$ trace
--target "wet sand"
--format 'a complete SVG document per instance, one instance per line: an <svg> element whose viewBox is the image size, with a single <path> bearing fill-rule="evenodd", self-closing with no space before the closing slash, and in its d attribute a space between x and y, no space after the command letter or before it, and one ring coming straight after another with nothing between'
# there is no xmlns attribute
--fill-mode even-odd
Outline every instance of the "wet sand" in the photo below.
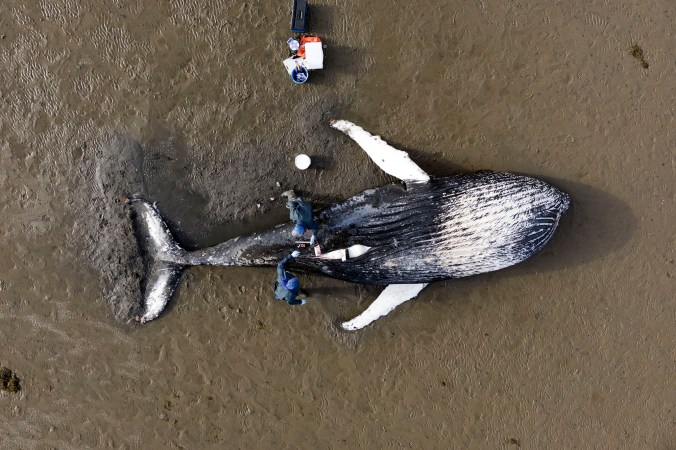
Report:
<svg viewBox="0 0 676 450"><path fill-rule="evenodd" d="M308 84L294 87L282 69L291 2L92 2L11 0L0 4L0 206L0 363L21 378L20 393L0 392L0 448L590 448L667 449L675 447L675 297L676 85L675 6L673 2L441 2L408 5L381 1L312 3L312 27L326 42L326 70L312 73ZM320 206L390 181L350 140L327 125L331 117L349 119L406 151L429 173L439 176L480 169L512 171L539 177L570 193L574 204L544 252L518 266L492 274L432 284L420 296L360 333L340 333L335 324L362 311L380 290L310 275L303 277L313 300L303 308L291 308L271 300L272 268L190 268L165 315L142 328L127 321L139 304L140 260L122 197L136 192L156 201L183 245L192 249L287 219L280 192L293 187ZM293 167L293 157L302 151L312 156L316 166L302 173ZM634 43L642 48L647 68L629 52Z"/></svg>

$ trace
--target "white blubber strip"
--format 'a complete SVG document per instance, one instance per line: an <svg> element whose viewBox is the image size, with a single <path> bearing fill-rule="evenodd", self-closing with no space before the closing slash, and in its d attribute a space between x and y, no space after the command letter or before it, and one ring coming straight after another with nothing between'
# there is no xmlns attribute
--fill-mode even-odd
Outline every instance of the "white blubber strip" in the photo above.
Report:
<svg viewBox="0 0 676 450"><path fill-rule="evenodd" d="M342 328L346 330L358 330L368 325L379 318L387 314L393 310L399 305L416 297L428 283L421 284L402 284L390 285L385 288L378 297L363 313L351 320L341 324Z"/></svg>
<svg viewBox="0 0 676 450"><path fill-rule="evenodd" d="M354 258L362 255L369 251L371 247L366 246L359 244L357 244L352 246L347 249L348 257L350 258Z"/></svg>
<svg viewBox="0 0 676 450"><path fill-rule="evenodd" d="M431 178L419 166L412 161L407 153L393 147L388 144L378 136L374 136L360 127L346 120L337 120L330 123L332 127L341 131L354 140L383 171L399 179L406 181L414 181L427 182Z"/></svg>
<svg viewBox="0 0 676 450"><path fill-rule="evenodd" d="M342 259L343 261L349 258L354 258L362 255L366 253L371 247L366 246L358 244L345 249L340 249L318 255L319 258L324 259Z"/></svg>

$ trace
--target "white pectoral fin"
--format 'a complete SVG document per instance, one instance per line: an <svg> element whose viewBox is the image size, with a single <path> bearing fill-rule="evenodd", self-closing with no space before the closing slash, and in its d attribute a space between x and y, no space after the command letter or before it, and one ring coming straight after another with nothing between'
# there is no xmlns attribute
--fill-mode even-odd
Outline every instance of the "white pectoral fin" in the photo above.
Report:
<svg viewBox="0 0 676 450"><path fill-rule="evenodd" d="M385 288L378 297L363 313L351 320L341 324L342 328L346 330L358 330L368 325L379 318L387 314L393 310L399 305L416 297L428 283L421 284L404 284L390 285Z"/></svg>
<svg viewBox="0 0 676 450"><path fill-rule="evenodd" d="M419 166L412 161L407 153L393 147L388 144L378 136L374 136L362 128L346 120L336 120L331 122L332 127L341 131L353 139L383 171L401 180L427 182L431 178Z"/></svg>

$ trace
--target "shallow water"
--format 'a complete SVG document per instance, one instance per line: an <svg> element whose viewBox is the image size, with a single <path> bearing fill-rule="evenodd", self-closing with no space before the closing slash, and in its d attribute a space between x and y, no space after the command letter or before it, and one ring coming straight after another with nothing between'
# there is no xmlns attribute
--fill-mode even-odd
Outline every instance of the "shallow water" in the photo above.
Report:
<svg viewBox="0 0 676 450"><path fill-rule="evenodd" d="M293 86L281 66L288 29L290 2L92 2L9 2L0 3L0 183L0 340L0 363L16 372L23 386L19 394L0 392L2 448L590 448L674 448L674 297L676 93L674 2L472 2L407 4L378 1L312 3L312 27L326 42L326 67L303 86ZM126 322L138 298L140 261L123 201L124 195L141 193L156 201L183 245L192 249L286 220L280 192L293 187L320 206L390 180L347 138L327 125L331 117L349 119L403 149L433 176L486 168L524 173L545 179L571 194L573 204L552 241L542 253L521 265L497 273L435 284L362 333L339 333L335 323L362 311L380 290L313 276L303 277L314 301L296 310L271 301L272 268L192 268L185 274L175 300L160 319L140 328ZM310 154L316 165L302 173L292 166L296 153ZM645 70L628 50L639 43L650 66Z"/></svg>

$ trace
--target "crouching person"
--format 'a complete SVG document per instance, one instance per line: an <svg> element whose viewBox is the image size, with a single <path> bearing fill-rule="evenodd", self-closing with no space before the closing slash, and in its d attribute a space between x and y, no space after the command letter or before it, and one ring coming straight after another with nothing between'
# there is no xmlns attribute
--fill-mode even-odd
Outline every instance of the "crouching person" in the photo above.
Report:
<svg viewBox="0 0 676 450"><path fill-rule="evenodd" d="M285 266L299 256L301 252L295 251L280 261L277 266L277 279L274 285L274 293L277 300L282 300L287 301L289 305L304 305L306 302L306 295L300 291L300 280L293 274L285 270Z"/></svg>
<svg viewBox="0 0 676 450"><path fill-rule="evenodd" d="M311 205L303 199L297 196L293 190L290 190L282 193L282 196L287 198L286 206L289 210L290 214L290 220L296 225L292 231L292 236L295 238L300 238L309 230L311 234L310 242L310 246L313 246L316 240L318 231L318 226L313 217L313 213Z"/></svg>

